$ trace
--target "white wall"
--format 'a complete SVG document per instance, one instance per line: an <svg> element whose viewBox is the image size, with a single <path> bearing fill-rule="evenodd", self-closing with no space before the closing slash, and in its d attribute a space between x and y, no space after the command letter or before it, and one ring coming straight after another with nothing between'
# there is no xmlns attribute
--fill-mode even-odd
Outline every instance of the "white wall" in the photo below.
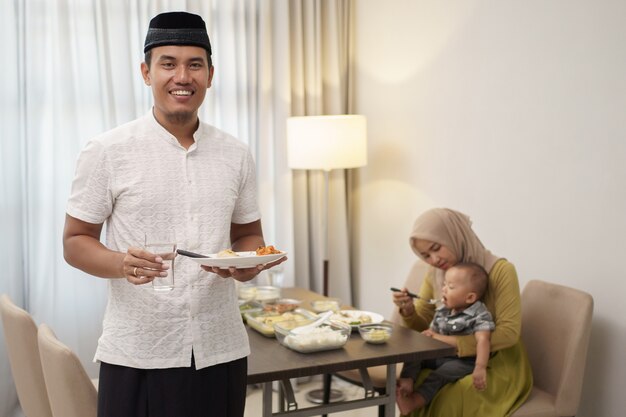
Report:
<svg viewBox="0 0 626 417"><path fill-rule="evenodd" d="M626 171L626 2L620 0L452 1L393 0L389 1L359 0L356 4L356 112L368 116L369 142L369 165L359 170L359 234L357 306L390 315L392 308L388 287L401 285L414 258L407 240L413 221L422 210L435 206L448 206L469 214L485 246L516 264L522 286L531 279L542 279L582 289L595 296L595 312L580 417L624 416L626 399L622 392L626 371L623 353L626 345L625 304Z"/></svg>

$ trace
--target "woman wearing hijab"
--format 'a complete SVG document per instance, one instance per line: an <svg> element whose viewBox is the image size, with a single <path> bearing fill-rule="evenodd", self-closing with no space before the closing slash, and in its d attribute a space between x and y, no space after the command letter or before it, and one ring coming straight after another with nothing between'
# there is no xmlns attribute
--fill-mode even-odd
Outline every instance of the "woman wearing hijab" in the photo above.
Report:
<svg viewBox="0 0 626 417"><path fill-rule="evenodd" d="M489 282L483 301L492 315L496 325L491 337L491 355L487 370L488 387L483 391L476 391L470 375L443 387L426 407L410 413L411 417L458 416L508 416L526 400L532 388L532 372L521 338L521 303L519 285L515 267L505 259L496 256L486 249L471 228L471 222L468 216L450 209L436 208L427 211L416 219L410 239L410 246L419 257L431 266L423 282L419 293L420 299L413 301L407 294L406 288L401 292L393 294L394 300L407 327L420 331L427 330L437 307L424 301L433 298L440 300L442 295L443 279L446 270L459 262L471 262L481 265L489 274ZM473 335L459 336L447 336L437 335L438 339L456 347L458 357L476 356L476 342ZM423 370L417 375L401 375L398 381L398 395L412 391L426 376L431 370Z"/></svg>

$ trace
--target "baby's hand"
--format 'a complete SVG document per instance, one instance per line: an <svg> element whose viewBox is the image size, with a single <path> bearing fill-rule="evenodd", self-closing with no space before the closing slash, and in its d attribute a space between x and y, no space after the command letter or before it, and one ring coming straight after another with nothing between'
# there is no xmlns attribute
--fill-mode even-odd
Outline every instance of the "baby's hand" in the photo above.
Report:
<svg viewBox="0 0 626 417"><path fill-rule="evenodd" d="M432 336L436 333L434 331L430 329L425 329L427 330L422 331L422 334L429 337L434 337Z"/></svg>
<svg viewBox="0 0 626 417"><path fill-rule="evenodd" d="M474 370L472 374L474 387L479 391L483 391L485 390L487 386L486 375L486 369L484 368L478 368Z"/></svg>

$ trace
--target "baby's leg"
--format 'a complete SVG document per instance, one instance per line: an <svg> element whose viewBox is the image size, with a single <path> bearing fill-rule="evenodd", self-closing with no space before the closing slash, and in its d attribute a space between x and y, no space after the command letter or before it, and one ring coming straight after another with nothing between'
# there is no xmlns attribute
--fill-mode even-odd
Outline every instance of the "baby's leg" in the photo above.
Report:
<svg viewBox="0 0 626 417"><path fill-rule="evenodd" d="M401 414L406 415L415 410L424 407L426 403L426 401L422 395L416 392L411 393L407 395L403 395L399 392L396 392L396 401Z"/></svg>

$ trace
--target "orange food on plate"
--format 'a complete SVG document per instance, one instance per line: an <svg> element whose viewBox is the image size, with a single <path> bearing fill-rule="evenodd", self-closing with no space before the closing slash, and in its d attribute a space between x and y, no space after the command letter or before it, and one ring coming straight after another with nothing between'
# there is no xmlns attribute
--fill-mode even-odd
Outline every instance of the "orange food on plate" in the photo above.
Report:
<svg viewBox="0 0 626 417"><path fill-rule="evenodd" d="M256 251L256 255L263 255L278 254L282 253L282 252L274 247L275 246L269 245L271 246L260 246Z"/></svg>

